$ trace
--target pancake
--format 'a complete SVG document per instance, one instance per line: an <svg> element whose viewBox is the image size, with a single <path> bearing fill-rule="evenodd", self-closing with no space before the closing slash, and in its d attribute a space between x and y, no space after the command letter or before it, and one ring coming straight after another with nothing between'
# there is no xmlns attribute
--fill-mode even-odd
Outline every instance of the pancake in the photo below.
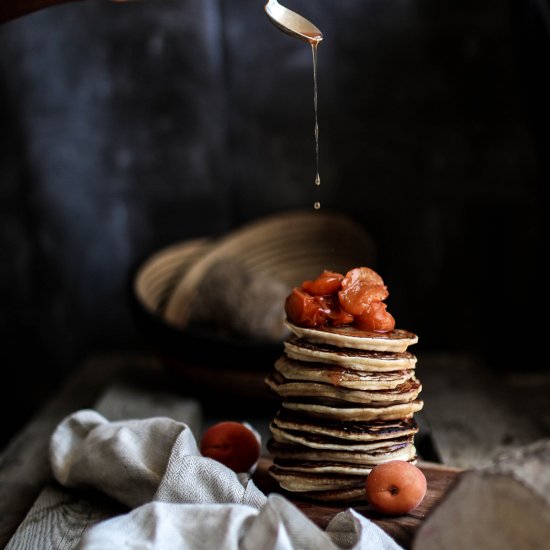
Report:
<svg viewBox="0 0 550 550"><path fill-rule="evenodd" d="M362 390L354 390L323 383L303 381L289 381L278 372L272 372L265 380L266 384L276 393L283 398L299 398L303 397L332 399L350 403L357 403L384 406L403 403L416 399L421 390L421 383L415 378L406 381L395 389L372 391Z"/></svg>
<svg viewBox="0 0 550 550"><path fill-rule="evenodd" d="M292 402L286 401L282 403L282 407L294 411L304 412L310 415L326 418L348 421L394 420L410 418L417 412L423 408L423 400L415 400L410 402L378 407L338 407L309 403Z"/></svg>
<svg viewBox="0 0 550 550"><path fill-rule="evenodd" d="M388 421L356 422L348 422L304 417L287 410L280 409L272 421L272 425L280 429L320 435L347 441L368 442L401 437L413 435L419 431L414 419L407 419Z"/></svg>
<svg viewBox="0 0 550 550"><path fill-rule="evenodd" d="M315 344L292 336L283 343L286 355L292 359L317 363L324 363L341 366L347 369L370 372L383 372L415 369L417 358L409 352L384 352L368 350L357 350L349 348L332 346L325 344Z"/></svg>
<svg viewBox="0 0 550 550"><path fill-rule="evenodd" d="M350 450L349 446L341 450L313 449L302 445L280 442L272 438L267 443L267 448L272 455L276 456L277 459L286 459L308 461L340 462L348 464L360 464L372 467L383 462L390 460L412 460L416 455L416 450L411 441L398 443L381 448L368 451L364 451Z"/></svg>
<svg viewBox="0 0 550 550"><path fill-rule="evenodd" d="M409 346L418 342L418 336L411 332L399 328L387 333L381 333L365 331L360 330L352 326L307 328L296 326L285 319L285 324L290 331L300 338L306 339L310 342L360 350L369 350L385 352L404 352Z"/></svg>
<svg viewBox="0 0 550 550"><path fill-rule="evenodd" d="M372 470L373 466L362 464L349 464L340 462L318 461L310 461L287 459L283 459L278 457L273 462L274 466L283 472L295 474L301 473L321 475L332 474L367 477Z"/></svg>
<svg viewBox="0 0 550 550"><path fill-rule="evenodd" d="M389 449L398 444L405 443L412 444L413 438L412 434L399 437L367 441L357 441L343 440L321 434L314 434L301 431L282 428L279 427L272 422L270 426L270 430L274 440L280 443L287 444L301 445L313 449L358 452L371 452L375 450Z"/></svg>
<svg viewBox="0 0 550 550"><path fill-rule="evenodd" d="M362 476L366 478L377 464L357 463L349 463L326 460L316 460L310 461L298 459L289 459L276 457L273 463L274 467L283 472L295 474L311 474L323 476L327 474L331 475L333 474L349 476ZM417 459L416 454L414 453L405 460L412 463L416 463Z"/></svg>
<svg viewBox="0 0 550 550"><path fill-rule="evenodd" d="M340 490L343 489L364 488L365 482L365 475L358 476L335 474L316 475L309 473L285 471L273 464L268 471L270 475L278 481L282 488L292 492Z"/></svg>
<svg viewBox="0 0 550 550"><path fill-rule="evenodd" d="M396 388L414 376L414 369L383 372L373 372L359 371L355 369L349 369L336 365L330 365L325 363L295 360L283 354L275 363L275 369L288 380L296 380L326 383L345 388L361 390L382 390Z"/></svg>

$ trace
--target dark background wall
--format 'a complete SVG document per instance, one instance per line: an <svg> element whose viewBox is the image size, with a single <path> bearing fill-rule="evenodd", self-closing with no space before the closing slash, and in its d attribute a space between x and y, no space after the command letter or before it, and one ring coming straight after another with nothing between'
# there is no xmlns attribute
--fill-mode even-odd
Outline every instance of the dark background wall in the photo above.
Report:
<svg viewBox="0 0 550 550"><path fill-rule="evenodd" d="M0 445L88 352L142 346L129 301L129 284L135 267L153 251L176 241L204 235L217 235L257 217L283 209L309 207L314 199L313 98L311 53L307 45L278 32L269 23L258 0L155 0L122 4L89 0L47 9L0 25L0 353L2 417L12 419L3 425ZM544 0L500 1L289 0L287 6L311 18L325 33L319 52L319 103L322 206L350 213L371 232L379 248L379 268L390 288L392 309L402 325L420 334L423 349L469 351L483 354L491 367L529 367L512 334L533 334L542 288L541 269L544 184L547 176L548 88L542 76L548 67L550 10Z"/></svg>

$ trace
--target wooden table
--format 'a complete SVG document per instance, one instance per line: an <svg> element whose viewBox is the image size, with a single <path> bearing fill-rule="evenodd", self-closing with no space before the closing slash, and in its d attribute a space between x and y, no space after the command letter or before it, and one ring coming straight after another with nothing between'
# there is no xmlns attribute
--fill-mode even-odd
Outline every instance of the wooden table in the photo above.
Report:
<svg viewBox="0 0 550 550"><path fill-rule="evenodd" d="M0 546L10 549L71 549L76 547L85 529L93 523L127 511L118 504L98 494L66 490L54 482L49 467L47 451L50 435L57 424L67 414L83 408L92 407L111 420L166 415L188 423L196 434L223 417L224 412L213 412L198 400L192 388L183 388L176 384L153 354L123 354L92 357L79 368L60 391L11 442L0 455ZM365 506L357 510L371 518L406 548L410 546L415 531L462 469L475 467L488 461L493 454L508 445L529 442L550 434L550 417L546 397L550 388L550 375L538 373L520 376L495 376L483 369L471 356L431 355L419 358L418 373L423 385L424 410L416 416L421 427L417 441L422 460L420 464L428 478L429 492L424 502L415 512L397 520L379 517ZM315 506L297 500L296 505L321 527L325 528L329 521L341 508L330 506ZM239 418L249 422L259 430L265 443L268 437L269 414L257 410ZM270 461L264 446L264 455L256 476L257 483L266 493L276 489L272 481L265 473ZM509 406L511 394L520 406L514 409Z"/></svg>

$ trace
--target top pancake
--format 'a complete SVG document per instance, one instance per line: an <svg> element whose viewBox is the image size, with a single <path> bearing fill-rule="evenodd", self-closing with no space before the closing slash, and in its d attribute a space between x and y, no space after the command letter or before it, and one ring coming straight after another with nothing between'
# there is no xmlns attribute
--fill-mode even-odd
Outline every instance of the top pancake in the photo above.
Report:
<svg viewBox="0 0 550 550"><path fill-rule="evenodd" d="M386 352L405 352L409 346L418 342L418 336L408 331L400 329L396 329L387 333L380 333L360 330L352 326L307 328L294 325L285 319L285 325L297 336L313 343L326 344L333 346L363 350L379 351Z"/></svg>

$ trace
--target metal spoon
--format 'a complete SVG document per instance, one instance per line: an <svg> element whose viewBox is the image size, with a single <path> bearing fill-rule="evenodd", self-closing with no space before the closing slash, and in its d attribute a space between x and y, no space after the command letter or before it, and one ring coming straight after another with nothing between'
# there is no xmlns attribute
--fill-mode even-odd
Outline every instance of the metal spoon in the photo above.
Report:
<svg viewBox="0 0 550 550"><path fill-rule="evenodd" d="M309 21L300 15L290 10L279 4L277 0L269 0L265 6L265 11L271 22L282 31L292 36L313 44L320 42L323 38L321 31Z"/></svg>

